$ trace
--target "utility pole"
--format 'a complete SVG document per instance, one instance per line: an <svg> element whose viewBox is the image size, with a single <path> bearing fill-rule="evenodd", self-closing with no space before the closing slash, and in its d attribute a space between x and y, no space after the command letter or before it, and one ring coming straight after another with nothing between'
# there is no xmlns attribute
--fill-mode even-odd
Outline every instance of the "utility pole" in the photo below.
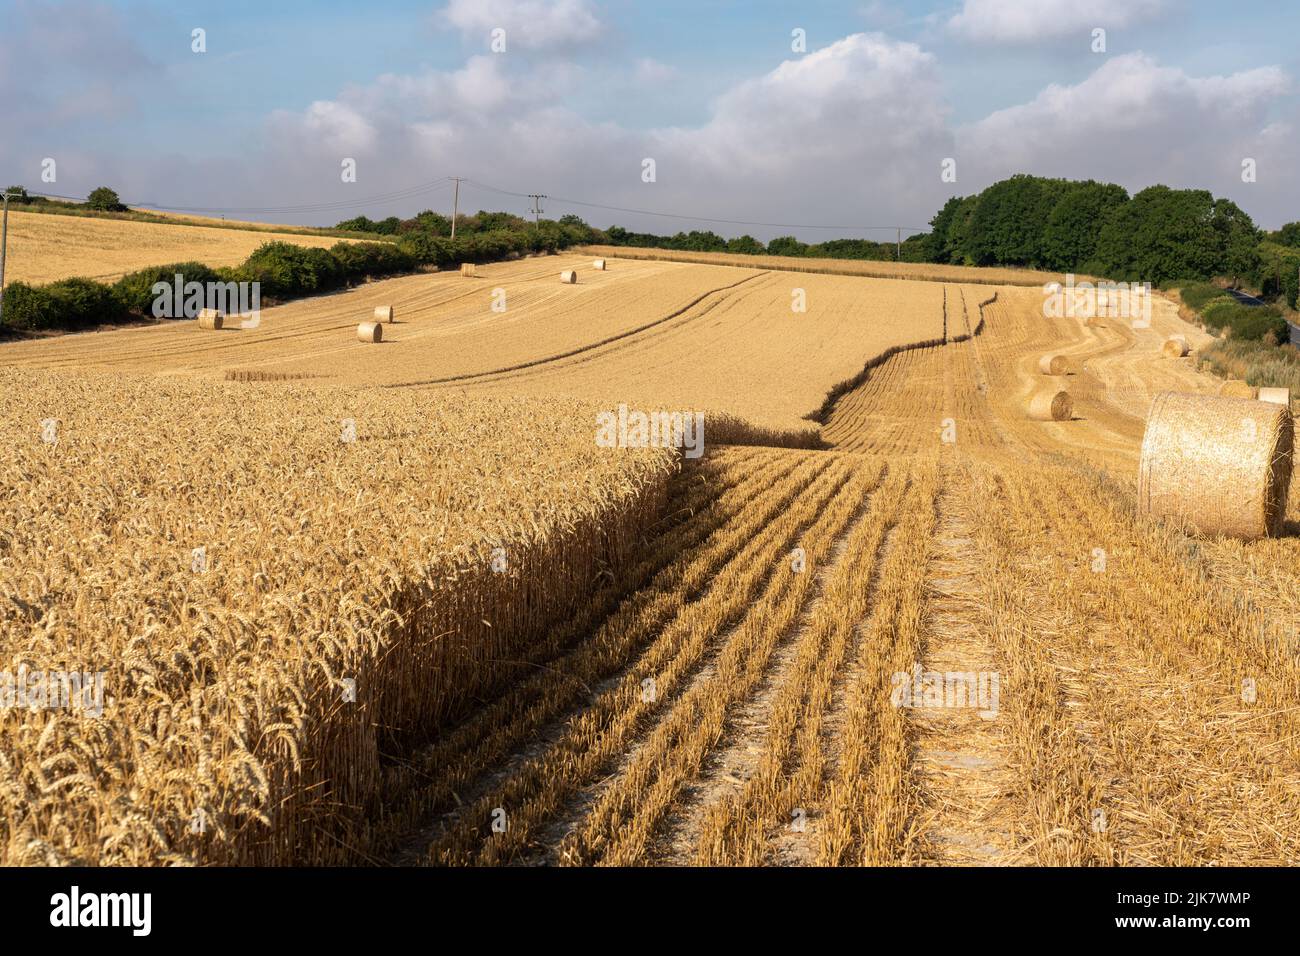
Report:
<svg viewBox="0 0 1300 956"><path fill-rule="evenodd" d="M459 185L462 179L458 177L452 177L455 183L453 213L451 227L451 240L455 239L456 221L458 214L458 201Z"/></svg>
<svg viewBox="0 0 1300 956"><path fill-rule="evenodd" d="M7 189L3 194L3 220L0 226L0 322L2 322L3 312L4 278L5 258L7 243L7 229L8 209L10 194Z"/></svg>
<svg viewBox="0 0 1300 956"><path fill-rule="evenodd" d="M534 201L535 224L539 224L539 218L541 210L539 201L544 198L548 198L548 196L544 194L528 194Z"/></svg>
<svg viewBox="0 0 1300 956"><path fill-rule="evenodd" d="M896 261L901 262L901 227L897 227L896 250Z"/></svg>

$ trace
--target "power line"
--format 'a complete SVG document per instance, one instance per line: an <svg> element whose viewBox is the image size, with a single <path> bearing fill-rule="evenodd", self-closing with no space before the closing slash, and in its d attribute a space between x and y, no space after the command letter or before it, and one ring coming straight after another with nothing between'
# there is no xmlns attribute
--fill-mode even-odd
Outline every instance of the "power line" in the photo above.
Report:
<svg viewBox="0 0 1300 956"><path fill-rule="evenodd" d="M450 184L450 176L445 178L388 193L351 200L342 200L286 206L262 207L200 207L124 199L123 204L130 206L182 212L225 213L302 213L334 211L413 198L447 188ZM48 193L30 193L48 198L82 202L85 198Z"/></svg>
<svg viewBox="0 0 1300 956"><path fill-rule="evenodd" d="M697 222L798 229L821 229L842 231L893 230L903 229L923 231L926 227L890 225L835 225L796 223L775 223L678 214L616 206L554 196L548 196L551 201L563 205L596 208L604 210ZM502 194L524 198L531 198L531 194L502 189L467 178L465 182L482 189Z"/></svg>
<svg viewBox="0 0 1300 956"><path fill-rule="evenodd" d="M849 232L880 231L925 231L926 227L917 226L802 223L771 222L692 215L619 206L545 194L533 194L504 189L464 177L446 177L391 192L352 200L342 200L286 206L254 207L200 207L141 201L123 201L126 205L170 211L197 213L286 214L303 214L335 211L411 199L438 191L454 184L453 227L458 211L459 188L462 183L483 190L503 195L532 200L531 213L540 218L539 200L544 198L564 206L595 209L688 222L786 229L808 229ZM33 193L51 198L82 202L81 198L47 193Z"/></svg>

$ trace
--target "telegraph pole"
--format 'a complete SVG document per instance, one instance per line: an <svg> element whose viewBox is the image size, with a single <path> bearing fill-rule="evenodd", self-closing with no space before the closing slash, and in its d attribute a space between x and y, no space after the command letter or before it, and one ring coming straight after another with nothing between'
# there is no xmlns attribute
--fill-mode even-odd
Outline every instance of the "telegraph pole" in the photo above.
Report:
<svg viewBox="0 0 1300 956"><path fill-rule="evenodd" d="M549 197L544 194L528 194L534 201L535 224L539 224L540 208L540 200Z"/></svg>
<svg viewBox="0 0 1300 956"><path fill-rule="evenodd" d="M459 185L462 180L458 177L452 177L455 183L453 213L451 225L451 239L455 239L456 221L458 214L458 201Z"/></svg>
<svg viewBox="0 0 1300 956"><path fill-rule="evenodd" d="M897 261L901 262L901 227L898 227L897 231L896 246L896 251Z"/></svg>
<svg viewBox="0 0 1300 956"><path fill-rule="evenodd" d="M7 243L7 229L8 209L10 194L7 189L3 194L3 220L0 226L0 321L2 321L3 311L4 278L5 258Z"/></svg>

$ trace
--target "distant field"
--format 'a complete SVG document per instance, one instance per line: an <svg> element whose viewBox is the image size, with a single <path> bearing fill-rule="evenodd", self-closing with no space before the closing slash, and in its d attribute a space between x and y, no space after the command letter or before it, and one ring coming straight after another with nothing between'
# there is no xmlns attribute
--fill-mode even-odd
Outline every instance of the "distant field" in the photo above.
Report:
<svg viewBox="0 0 1300 956"><path fill-rule="evenodd" d="M1060 274L1026 269L973 267L924 263L903 263L867 260L853 260L694 252L661 249L598 245L579 248L584 253L633 259L672 261L791 271L886 278L958 282L980 284L1037 286L1064 279ZM1084 280L1092 277L1078 276Z"/></svg>
<svg viewBox="0 0 1300 956"><path fill-rule="evenodd" d="M20 212L10 210L5 280L44 283L72 277L112 280L132 271L154 265L185 261L198 261L213 267L237 265L265 242L283 241L305 246L328 247L341 240L337 237L281 233L264 228L244 230L226 227L157 223Z"/></svg>
<svg viewBox="0 0 1300 956"><path fill-rule="evenodd" d="M943 339L946 288L940 284L611 259L608 272L593 271L587 257L558 256L481 266L473 280L449 273L418 275L370 283L348 292L302 300L264 311L260 328L209 333L188 322L8 345L0 354L4 363L193 375L223 379L227 371L273 373L283 378L309 375L326 383L466 389L728 413L766 429L815 431L804 416L819 407L830 387L857 374L868 359L893 346ZM354 328L383 303L395 306L398 324L386 327L381 345L358 343ZM560 270L577 268L578 285L559 283ZM493 312L495 289L504 297L505 312ZM949 286L947 293L960 308L961 286ZM988 290L965 292L970 308ZM799 294L807 311L793 310Z"/></svg>

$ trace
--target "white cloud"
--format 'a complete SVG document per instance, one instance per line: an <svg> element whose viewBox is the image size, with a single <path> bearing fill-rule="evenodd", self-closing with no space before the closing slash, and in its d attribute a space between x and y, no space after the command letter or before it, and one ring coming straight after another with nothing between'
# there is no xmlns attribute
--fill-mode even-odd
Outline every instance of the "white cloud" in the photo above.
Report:
<svg viewBox="0 0 1300 956"><path fill-rule="evenodd" d="M309 106L300 119L301 129L325 151L346 155L368 151L375 146L376 132L373 126L357 111L345 104L334 101L316 101Z"/></svg>
<svg viewBox="0 0 1300 956"><path fill-rule="evenodd" d="M718 99L712 119L703 128L676 131L674 139L701 162L710 162L741 174L751 171L798 171L823 162L858 161L876 157L880 162L871 175L889 174L891 154L906 162L917 146L945 139L945 116L935 58L915 44L897 41L879 34L855 34L809 54L786 61L766 75L740 83Z"/></svg>
<svg viewBox="0 0 1300 956"><path fill-rule="evenodd" d="M1178 68L1161 66L1145 54L1137 53L1112 58L1075 86L1050 85L1028 103L997 111L962 131L962 151L1023 161L1046 154L1094 156L1117 151L1132 166L1132 151L1149 142L1157 151L1200 139L1213 140L1262 122L1265 107L1288 91L1288 76L1277 67L1264 67L1225 76L1194 78Z"/></svg>
<svg viewBox="0 0 1300 956"><path fill-rule="evenodd" d="M1269 111L1291 89L1288 75L1273 65L1227 75L1195 77L1176 67L1161 66L1150 57L1139 53L1114 57L1075 86L1050 85L1028 103L1000 110L957 131L959 167L981 185L1016 172L1114 181L1134 190L1159 182L1172 186L1206 188L1256 209L1263 192L1239 181L1243 157L1271 154L1292 137L1289 125L1269 122ZM963 193L980 187L963 184Z"/></svg>
<svg viewBox="0 0 1300 956"><path fill-rule="evenodd" d="M493 29L501 28L506 31L507 52L512 45L535 50L576 45L588 42L599 36L603 29L588 0L452 0L441 14L443 20L461 32L468 39L480 39L486 44Z"/></svg>
<svg viewBox="0 0 1300 956"><path fill-rule="evenodd" d="M1088 37L1093 28L1117 29L1152 19L1162 13L1169 5L1166 0L964 0L962 9L948 20L948 28L956 35L979 42L1010 43L1026 43L1058 38L1072 34Z"/></svg>
<svg viewBox="0 0 1300 956"><path fill-rule="evenodd" d="M360 182L374 182L377 170L395 186L453 173L518 191L533 190L615 205L741 219L769 219L780 222L908 222L908 209L937 207L943 200L938 163L953 151L935 59L917 46L872 34L857 34L783 63L766 74L738 84L718 98L707 121L697 126L638 129L592 121L569 105L579 74L556 59L537 63L489 54L473 57L460 71L384 76L369 85L343 90L335 101L317 103L299 116L278 117L274 124L280 165L306 162L337 177L337 155L359 156ZM673 231L699 224L578 209L597 222ZM351 195L323 173L319 180L300 179L294 183L306 199L327 200ZM465 207L513 208L509 197L472 192L461 193ZM640 162L647 156L657 161L658 182L642 183ZM633 68L644 76L666 76L662 65L650 61ZM366 210L371 215L413 212L404 208ZM789 231L752 229L758 235ZM551 214L570 211L552 203Z"/></svg>

